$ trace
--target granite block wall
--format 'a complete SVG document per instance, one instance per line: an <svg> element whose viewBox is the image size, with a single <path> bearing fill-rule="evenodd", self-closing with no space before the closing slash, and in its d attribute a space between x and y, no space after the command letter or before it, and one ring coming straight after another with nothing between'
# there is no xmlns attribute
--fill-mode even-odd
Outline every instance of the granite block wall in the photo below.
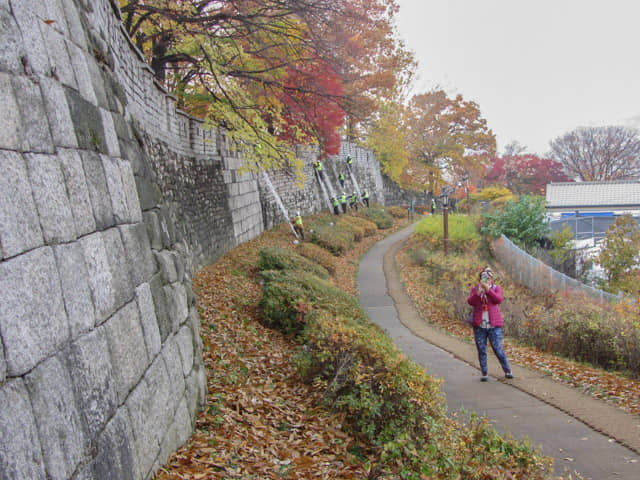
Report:
<svg viewBox="0 0 640 480"><path fill-rule="evenodd" d="M148 479L191 434L197 412L206 395L207 381L203 365L199 315L190 279L199 268L214 261L235 246L276 225L299 209L305 216L329 207L313 169L314 149L298 149L307 179L300 189L292 172L281 170L259 174L242 172L243 160L230 148L223 130L204 128L202 122L175 109L175 99L154 80L151 70L123 30L117 0L0 0L0 365L0 479ZM345 141L340 154L324 161L329 188L340 193L338 178L348 154L354 158L353 177L347 176L345 191L369 189L372 200L384 204L387 199L379 165L371 152Z"/></svg>

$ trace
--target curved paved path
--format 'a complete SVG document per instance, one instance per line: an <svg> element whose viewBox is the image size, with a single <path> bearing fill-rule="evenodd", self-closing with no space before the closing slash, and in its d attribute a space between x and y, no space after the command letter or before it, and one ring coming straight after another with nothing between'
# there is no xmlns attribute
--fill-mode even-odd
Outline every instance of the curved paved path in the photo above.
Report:
<svg viewBox="0 0 640 480"><path fill-rule="evenodd" d="M517 438L529 437L534 445L541 446L544 454L555 458L556 474L572 471L580 472L585 479L601 480L614 479L640 480L640 458L636 452L640 451L640 419L548 379L530 370L512 364L515 380L508 383L492 377L489 383L480 382L475 347L429 327L420 317L405 292L395 266L394 255L413 230L411 226L392 235L375 245L361 260L358 277L361 305L375 323L384 328L403 352L414 361L424 366L428 373L444 379L443 387L450 411L474 411L489 418L499 431L509 431ZM493 357L489 373L502 371ZM557 404L571 415L549 404ZM590 423L595 429L582 422Z"/></svg>

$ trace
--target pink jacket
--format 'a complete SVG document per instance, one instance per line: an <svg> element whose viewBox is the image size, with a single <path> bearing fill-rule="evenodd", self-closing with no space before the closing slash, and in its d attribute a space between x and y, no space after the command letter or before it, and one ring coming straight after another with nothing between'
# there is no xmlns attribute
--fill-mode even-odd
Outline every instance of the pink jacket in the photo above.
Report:
<svg viewBox="0 0 640 480"><path fill-rule="evenodd" d="M492 327L503 327L503 320L499 306L503 299L501 288L499 285L493 284L490 290L487 294L487 303L490 323ZM474 307L474 315L473 326L479 327L482 322L483 303L482 302L481 297L477 291L477 286L473 286L471 293L467 300L467 303Z"/></svg>

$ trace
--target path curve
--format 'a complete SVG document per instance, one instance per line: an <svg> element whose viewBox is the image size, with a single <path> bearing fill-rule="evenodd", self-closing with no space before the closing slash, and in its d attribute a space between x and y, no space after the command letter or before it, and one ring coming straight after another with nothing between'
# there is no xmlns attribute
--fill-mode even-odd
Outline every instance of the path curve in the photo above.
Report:
<svg viewBox="0 0 640 480"><path fill-rule="evenodd" d="M492 377L490 382L481 384L475 347L428 325L420 316L405 291L395 264L395 255L413 231L411 226L386 238L374 246L361 260L358 278L361 305L375 323L384 328L403 352L414 361L424 366L429 373L444 379L443 387L450 411L471 410L487 416L500 431L508 431L518 438L529 437L534 445L540 445L544 453L555 458L556 473L561 474L567 470L577 470L587 479L601 480L612 479L640 479L640 418L553 381L536 372L512 364L515 379L507 382ZM490 373L502 372L496 360L490 354Z"/></svg>

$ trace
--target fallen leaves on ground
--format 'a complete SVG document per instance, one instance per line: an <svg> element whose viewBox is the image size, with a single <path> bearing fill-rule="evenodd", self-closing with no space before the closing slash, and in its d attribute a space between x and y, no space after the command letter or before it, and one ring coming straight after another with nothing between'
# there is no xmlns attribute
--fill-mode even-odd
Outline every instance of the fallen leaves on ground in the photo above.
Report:
<svg viewBox="0 0 640 480"><path fill-rule="evenodd" d="M514 362L545 374L560 382L578 389L585 393L613 404L627 412L636 415L640 414L640 382L615 373L605 371L539 351L535 349L517 344L507 338L504 345L507 356ZM398 253L396 260L405 288L424 319L455 336L468 341L472 342L472 329L463 321L451 320L447 313L438 308L436 299L430 295L431 288L424 273L424 269L410 260L407 249L403 249Z"/></svg>
<svg viewBox="0 0 640 480"><path fill-rule="evenodd" d="M204 362L207 370L208 388L205 405L197 418L195 432L185 445L173 454L166 465L156 473L156 480L197 479L269 479L292 478L325 479L367 479L369 467L355 457L350 450L364 454L371 453L366 445L358 445L352 437L342 431L342 419L317 406L321 393L309 385L302 384L295 376L296 346L293 341L261 325L257 305L262 292L256 278L257 252L262 246L288 246L293 239L287 228L280 226L257 239L239 246L216 263L201 270L194 280L194 290L198 297L201 316ZM357 294L356 277L359 259L373 244L400 226L361 241L347 255L337 258L337 272L332 281L351 294Z"/></svg>

